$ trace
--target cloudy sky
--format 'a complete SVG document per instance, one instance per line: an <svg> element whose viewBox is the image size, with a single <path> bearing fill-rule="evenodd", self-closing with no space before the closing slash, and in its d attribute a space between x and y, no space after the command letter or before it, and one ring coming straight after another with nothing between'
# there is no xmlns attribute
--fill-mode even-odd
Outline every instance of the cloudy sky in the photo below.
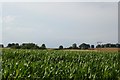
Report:
<svg viewBox="0 0 120 80"><path fill-rule="evenodd" d="M19 3L12 2L10 3L3 3L2 6L2 17L3 21L2 28L2 43L7 44L12 42L16 42L20 43L25 42L33 42L38 44L39 46L43 43L45 43L47 47L58 47L59 45L63 45L64 47L68 47L72 44L75 43L80 44L84 42L86 43L95 44L99 41L106 43L110 42L111 43L117 43L118 41L118 9L117 2L45 2Z"/></svg>
<svg viewBox="0 0 120 80"><path fill-rule="evenodd" d="M119 2L119 0L0 0L0 2Z"/></svg>
<svg viewBox="0 0 120 80"><path fill-rule="evenodd" d="M0 43L2 43L2 6L0 2Z"/></svg>

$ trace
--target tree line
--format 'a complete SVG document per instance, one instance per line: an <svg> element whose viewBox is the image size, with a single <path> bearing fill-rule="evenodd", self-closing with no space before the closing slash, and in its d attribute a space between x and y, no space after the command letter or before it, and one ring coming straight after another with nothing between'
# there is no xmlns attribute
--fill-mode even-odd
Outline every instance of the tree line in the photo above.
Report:
<svg viewBox="0 0 120 80"><path fill-rule="evenodd" d="M109 43L105 44L100 44L96 45L96 46L84 43L83 43L78 46L77 45L75 42L73 45L72 43L72 47L71 45L68 49L88 49L101 48L120 48L120 44L116 43L118 44L113 44Z"/></svg>
<svg viewBox="0 0 120 80"><path fill-rule="evenodd" d="M36 45L38 44L32 43L24 43L20 45L21 44L15 43L9 43L6 48L19 49L46 49L46 48L45 44L43 44L40 46ZM2 43L1 47L4 48L3 44Z"/></svg>
<svg viewBox="0 0 120 80"><path fill-rule="evenodd" d="M100 44L96 45L96 46L84 43L81 44L77 46L77 44L75 43L73 44L69 47L68 48L64 48L63 45L61 45L56 49L84 49L82 50L88 49L101 48L120 48L120 44L116 43L118 44L113 44L109 43L105 44ZM22 43L21 45L17 43L9 43L6 48L19 49L47 49L45 44L43 44L40 46L36 45L38 44L32 43ZM2 44L0 44L0 48L4 48L4 45Z"/></svg>

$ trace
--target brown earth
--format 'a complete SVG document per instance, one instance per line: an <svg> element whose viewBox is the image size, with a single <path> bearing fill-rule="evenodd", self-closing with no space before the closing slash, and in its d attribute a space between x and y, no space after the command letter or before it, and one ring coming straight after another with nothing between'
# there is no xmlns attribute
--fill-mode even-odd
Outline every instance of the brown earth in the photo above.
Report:
<svg viewBox="0 0 120 80"><path fill-rule="evenodd" d="M93 50L102 51L111 51L120 52L120 48L96 48Z"/></svg>
<svg viewBox="0 0 120 80"><path fill-rule="evenodd" d="M64 51L104 51L107 52L105 51L110 52L120 52L120 48L95 48L93 49L82 50L78 49L64 49Z"/></svg>

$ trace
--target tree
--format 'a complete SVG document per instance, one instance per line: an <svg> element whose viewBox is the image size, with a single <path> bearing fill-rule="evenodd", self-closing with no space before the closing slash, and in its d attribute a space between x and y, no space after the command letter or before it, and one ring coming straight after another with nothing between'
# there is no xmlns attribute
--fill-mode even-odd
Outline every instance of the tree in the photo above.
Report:
<svg viewBox="0 0 120 80"><path fill-rule="evenodd" d="M94 48L94 45L91 45L91 48Z"/></svg>
<svg viewBox="0 0 120 80"><path fill-rule="evenodd" d="M4 48L4 45L2 44L0 44L0 48Z"/></svg>
<svg viewBox="0 0 120 80"><path fill-rule="evenodd" d="M4 45L2 43L2 48L4 48Z"/></svg>
<svg viewBox="0 0 120 80"><path fill-rule="evenodd" d="M6 46L10 48L12 45L11 43L10 43Z"/></svg>
<svg viewBox="0 0 120 80"><path fill-rule="evenodd" d="M117 48L116 44L111 44L111 48Z"/></svg>
<svg viewBox="0 0 120 80"><path fill-rule="evenodd" d="M16 49L20 49L20 47L18 43L13 43L15 44L12 44L11 48Z"/></svg>
<svg viewBox="0 0 120 80"><path fill-rule="evenodd" d="M72 46L71 46L66 49L72 49Z"/></svg>
<svg viewBox="0 0 120 80"><path fill-rule="evenodd" d="M103 45L107 48L110 48L111 46L111 44L109 43Z"/></svg>
<svg viewBox="0 0 120 80"><path fill-rule="evenodd" d="M22 50L23 49L39 49L39 46L35 45L37 44L31 43L24 43L20 46Z"/></svg>
<svg viewBox="0 0 120 80"><path fill-rule="evenodd" d="M101 48L105 48L105 44L104 46L102 43Z"/></svg>
<svg viewBox="0 0 120 80"><path fill-rule="evenodd" d="M63 46L61 45L60 44L59 49L63 49Z"/></svg>
<svg viewBox="0 0 120 80"><path fill-rule="evenodd" d="M77 49L78 48L76 43L75 42L72 46L73 49Z"/></svg>
<svg viewBox="0 0 120 80"><path fill-rule="evenodd" d="M85 43L81 43L83 44L79 45L79 48L82 49L89 49L90 47L90 45Z"/></svg>
<svg viewBox="0 0 120 80"><path fill-rule="evenodd" d="M102 47L99 43L96 47L97 48L101 48Z"/></svg>
<svg viewBox="0 0 120 80"><path fill-rule="evenodd" d="M46 48L45 44L42 44L40 48L41 49L46 49Z"/></svg>
<svg viewBox="0 0 120 80"><path fill-rule="evenodd" d="M116 46L118 48L120 48L120 44L117 43Z"/></svg>
<svg viewBox="0 0 120 80"><path fill-rule="evenodd" d="M19 49L20 47L18 43L9 43L7 46L8 48Z"/></svg>

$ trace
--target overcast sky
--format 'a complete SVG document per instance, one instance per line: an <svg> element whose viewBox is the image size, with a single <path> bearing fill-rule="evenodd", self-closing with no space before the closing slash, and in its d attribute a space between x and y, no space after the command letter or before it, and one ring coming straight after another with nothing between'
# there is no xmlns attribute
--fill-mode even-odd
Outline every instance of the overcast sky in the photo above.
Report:
<svg viewBox="0 0 120 80"><path fill-rule="evenodd" d="M119 0L0 0L0 2L119 2Z"/></svg>
<svg viewBox="0 0 120 80"><path fill-rule="evenodd" d="M106 43L110 42L111 43L117 43L118 41L118 9L117 2L90 2L47 2L39 2L33 3L35 2L29 3L17 3L13 2L15 3L3 3L2 6L2 17L3 21L2 28L2 43L7 44L12 42L16 42L20 43L25 42L33 42L38 44L39 46L40 44L45 43L47 47L58 47L59 45L63 45L64 47L68 47L72 44L75 43L80 44L84 42L87 43L91 44L95 44L99 41Z"/></svg>
<svg viewBox="0 0 120 80"><path fill-rule="evenodd" d="M0 2L0 43L2 43L2 6Z"/></svg>

